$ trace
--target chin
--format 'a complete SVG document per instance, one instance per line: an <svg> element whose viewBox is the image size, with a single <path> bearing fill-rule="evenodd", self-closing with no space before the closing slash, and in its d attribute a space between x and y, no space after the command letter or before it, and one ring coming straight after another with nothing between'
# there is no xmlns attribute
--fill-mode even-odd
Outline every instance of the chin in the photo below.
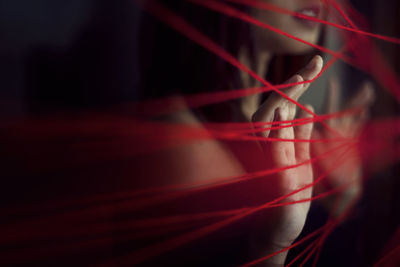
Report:
<svg viewBox="0 0 400 267"><path fill-rule="evenodd" d="M288 54L299 55L309 53L315 49L311 46L304 44L299 44L295 47L291 47L293 48L287 49L289 50L285 52Z"/></svg>
<svg viewBox="0 0 400 267"><path fill-rule="evenodd" d="M288 54L299 55L308 53L315 49L315 48L311 46L292 39L288 40L289 39L285 39L282 43L281 41L279 46L277 44L275 53L280 54ZM315 37L306 39L307 38L298 37L312 44L317 44L319 38L318 39L318 36Z"/></svg>

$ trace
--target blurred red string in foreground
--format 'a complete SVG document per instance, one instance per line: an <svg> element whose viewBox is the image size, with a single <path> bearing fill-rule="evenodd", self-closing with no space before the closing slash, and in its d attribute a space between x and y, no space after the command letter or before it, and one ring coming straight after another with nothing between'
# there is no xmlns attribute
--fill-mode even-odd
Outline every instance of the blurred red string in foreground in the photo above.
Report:
<svg viewBox="0 0 400 267"><path fill-rule="evenodd" d="M54 202L36 203L12 206L4 211L8 218L2 226L0 245L8 248L0 253L6 263L25 263L72 255L96 252L130 241L145 245L127 249L123 255L113 255L104 259L109 265L141 263L195 241L264 210L316 200L337 194L346 189L350 184L315 195L311 198L293 201L290 197L323 181L330 172L319 175L312 183L290 193L271 199L252 199L253 190L267 180L269 175L291 168L296 168L339 153L330 171L352 160L349 151L360 148L362 161L376 172L399 160L400 147L397 143L400 132L400 120L396 118L371 121L358 139L348 139L340 137L308 140L257 137L252 134L262 131L313 123L318 123L334 132L326 122L331 119L359 113L359 109L344 110L334 114L318 115L285 95L280 90L296 84L271 85L191 25L158 1L133 1L156 17L188 38L248 74L263 84L262 88L248 88L184 96L186 106L182 107L179 96L132 104L137 115L132 118L121 117L116 113L104 113L82 114L78 117L53 117L11 122L7 124L8 132L2 138L8 165L4 170L6 177L17 179L21 177L35 178L42 175L58 177L58 173L63 173L75 183L86 177L95 177L86 183L96 182L97 176L108 184L112 178L117 187L101 194L95 191L73 197L54 197ZM283 168L265 169L234 177L221 177L200 182L174 183L174 179L167 179L177 174L160 173L153 169L159 154L208 139L252 142L256 141L281 142L328 142L334 144L334 148L303 163ZM187 0L192 3L260 27L273 31L309 45L332 57L315 79L299 83L311 83L320 76L339 59L369 74L396 98L400 101L400 87L398 79L379 51L368 38L399 44L400 39L367 32L359 29L340 4L332 0L326 1L349 25L344 25L302 16L341 30L346 42L341 50L336 51L306 42L263 23L235 9L222 1L199 0ZM269 123L206 123L203 128L188 125L157 122L147 119L153 116L225 101L268 91L275 91L300 108L312 114L313 118ZM243 266L251 266L316 237L288 266L305 256L301 266L315 254L315 264L325 239L345 217L352 213L349 207L339 218L328 220L325 225L282 251L253 260ZM257 1L230 0L226 1L266 9L285 14L291 12ZM395 262L398 246L384 254L376 266L385 266L388 261ZM100 173L103 164L115 164L115 169L120 173ZM139 172L153 182L143 184L135 179ZM144 160L132 165L128 161L136 160L140 157ZM384 153L389 146L394 154ZM210 208L213 199L220 203ZM247 192L237 195L238 188ZM367 53L373 60L365 60Z"/></svg>

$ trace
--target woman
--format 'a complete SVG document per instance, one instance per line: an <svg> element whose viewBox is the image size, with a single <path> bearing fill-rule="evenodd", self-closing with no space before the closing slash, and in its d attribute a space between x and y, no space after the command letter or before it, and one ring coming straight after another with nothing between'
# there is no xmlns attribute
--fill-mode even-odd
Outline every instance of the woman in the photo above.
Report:
<svg viewBox="0 0 400 267"><path fill-rule="evenodd" d="M208 93L213 103L214 92L223 90L236 95L237 89L264 86L261 82L240 71L219 57L149 16L143 18L141 44L143 49L141 71L143 99L181 94L179 104L182 111L159 116L154 124L136 120L127 120L125 114L67 112L66 117L50 112L54 108L60 111L62 106L87 108L117 101L132 93L131 52L130 10L132 0L114 2L97 0L87 27L75 41L65 47L39 46L31 61L30 46L26 55L28 64L27 101L48 112L49 117L6 122L2 136L3 186L2 194L6 208L2 226L2 263L64 266L114 263L120 259L120 264L105 264L115 266L142 263L155 266L235 266L275 253L279 253L262 263L272 266L282 266L285 260L287 249L303 230L310 202L273 208L267 203L283 204L312 197L310 183L321 174L311 172L309 143L269 142L264 138L310 139L313 124L294 126L284 122L295 117L295 105L288 100L298 100L309 84L300 84L282 89L283 94L250 95L236 100L189 109L193 105L184 96L196 93ZM204 8L211 1L203 0L158 1L190 23L262 77L274 83L295 83L312 79L322 68L322 58L316 55L304 69L297 66L301 58L314 53L308 46L278 34ZM229 0L229 6L264 23L314 44L321 38L321 26L293 16L230 4L234 2L251 3L246 0ZM325 10L320 1L292 0L260 1L296 12L320 18L325 17ZM345 169L340 172L330 173L327 186L340 186L342 181L354 180L357 193L359 173L352 175ZM336 130L352 131L355 123L349 119L330 122ZM321 163L322 175L341 158L342 151L332 155L333 162ZM270 122L283 127L264 128L258 136L247 134ZM298 118L311 118L312 107L306 106L307 111L300 110ZM367 103L368 95L362 90L355 104ZM182 191L166 190L164 185L185 185ZM317 156L332 149L328 146L316 146ZM212 2L220 7L227 4L221 0ZM49 8L48 16L53 19L56 12ZM292 192L306 186L305 190L289 196ZM141 3L153 3L152 0L136 0ZM163 110L164 105L157 105L155 111ZM66 30L48 32L49 36ZM156 191L139 191L142 187ZM64 23L54 23L63 29ZM41 12L32 16L44 16ZM165 21L168 17L157 17ZM236 133L245 130L241 136Z"/></svg>
<svg viewBox="0 0 400 267"><path fill-rule="evenodd" d="M158 97L173 94L189 94L213 90L259 87L264 85L246 73L239 71L221 59L171 31L164 25L150 22L145 17L142 30L143 36L143 97ZM177 183L195 182L197 184L204 184L226 177L236 177L259 170L283 168L306 162L310 159L310 144L306 142L283 142L225 141L208 139L197 141L164 154L159 162L166 166L172 177L178 177ZM248 24L244 22L207 10L193 4L194 3L171 2L169 7L209 36L241 62L256 72L259 77L270 77L280 71L277 66L277 58L286 55L307 55L314 52L310 46L275 32ZM296 105L280 94L273 92L264 99L261 94L254 94L227 102L179 112L157 118L169 122L188 124L200 128L209 122L244 122L263 123L289 121L295 118L313 118L313 108L308 104L296 114ZM246 261L271 254L290 246L302 231L311 202L306 202L277 208L249 221L247 226L255 229L246 232L247 242L244 246L251 247L239 261ZM212 204L225 209L240 206L254 206L287 194L311 184L314 176L310 162L297 167L281 171L266 179L255 184L242 185L241 192L227 189L221 199L213 199ZM321 40L322 28L320 24L294 16L256 8L250 8L237 5L236 8L258 20L315 45ZM280 91L296 102L308 88L310 84L301 82L314 79L323 67L323 59L317 55L312 58L305 67L292 73L284 73L283 76L293 75L285 83L296 85L285 88ZM320 0L296 0L292 1L264 0L264 2L297 13L320 19L326 17L326 9ZM262 137L309 140L312 134L312 122L304 125L266 130L258 135ZM308 188L286 198L288 202L306 199L312 197L312 187ZM370 88L365 88L356 96L355 103L363 105L369 103L371 99ZM267 266L284 266L287 250L267 260ZM182 96L180 105L185 106L185 100ZM286 69L292 72L294 67L289 65Z"/></svg>

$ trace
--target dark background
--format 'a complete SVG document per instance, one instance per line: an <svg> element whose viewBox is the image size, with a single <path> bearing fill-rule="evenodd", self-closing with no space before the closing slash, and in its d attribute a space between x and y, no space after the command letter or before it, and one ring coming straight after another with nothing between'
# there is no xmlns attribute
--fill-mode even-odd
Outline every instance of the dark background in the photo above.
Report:
<svg viewBox="0 0 400 267"><path fill-rule="evenodd" d="M63 1L39 0L34 2L26 0L0 0L0 33L2 37L0 44L0 114L5 117L26 114L32 112L39 112L69 108L87 108L95 106L104 106L136 99L135 87L140 76L137 59L138 47L138 24L140 17L140 11L131 0L108 1L104 0L79 0ZM392 36L400 36L400 24L395 22L399 14L399 2L394 0L380 1L370 1L352 0L354 6L368 18L371 32ZM395 108L395 103L390 95L382 93L378 97L374 114L391 115ZM376 43L381 47L392 66L399 72L400 68L398 46L380 41Z"/></svg>
<svg viewBox="0 0 400 267"><path fill-rule="evenodd" d="M33 112L42 112L56 109L75 108L87 108L95 106L112 104L124 100L134 99L134 91L137 74L135 57L138 41L136 37L139 13L132 1L126 0L113 1L101 0L77 0L65 1L43 0L33 1L25 0L7 1L1 0L0 5L0 35L2 36L0 44L0 111L3 116L14 115L22 115Z"/></svg>
<svg viewBox="0 0 400 267"><path fill-rule="evenodd" d="M34 0L0 0L0 117L6 119L20 118L27 115L69 110L81 110L106 107L136 99L135 87L140 76L137 60L137 49L139 41L137 35L140 12L130 0ZM400 221L399 198L397 191L400 187L398 177L398 167L392 167L379 174L379 178L371 179L366 186L366 193L360 205L357 216L338 229L329 240L323 252L320 266L369 266L380 257L383 247L393 234ZM369 19L371 32L400 37L400 23L396 22L400 14L400 2L396 0L375 1L353 0L353 4ZM372 112L372 117L388 117L398 113L398 105L389 94L382 90L378 90L376 103ZM400 51L397 46L381 42L377 42L396 71L400 73ZM348 76L359 75L355 71L350 69ZM7 181L2 185L7 187ZM319 224L315 221L309 224Z"/></svg>

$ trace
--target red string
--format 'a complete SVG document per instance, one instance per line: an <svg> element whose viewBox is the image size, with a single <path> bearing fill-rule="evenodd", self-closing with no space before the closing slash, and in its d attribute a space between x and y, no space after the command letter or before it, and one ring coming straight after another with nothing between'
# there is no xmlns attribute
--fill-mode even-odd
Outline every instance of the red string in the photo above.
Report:
<svg viewBox="0 0 400 267"><path fill-rule="evenodd" d="M357 142L366 143L361 154L366 158L381 153L400 133L398 119L394 118L386 122L376 122L358 139L332 138L328 139L308 140L276 138L268 138L246 135L268 130L273 130L320 122L328 128L324 120L355 114L361 110L349 110L322 116L318 116L278 90L294 85L310 83L319 77L338 59L342 60L372 74L391 92L400 100L400 87L395 74L391 70L379 51L363 38L372 37L399 45L400 39L371 33L360 30L336 1L326 0L346 21L350 27L297 14L259 1L247 0L227 0L233 2L297 16L361 35L348 41L344 47L338 52L305 41L263 23L225 4L208 0L187 0L193 3L273 31L314 47L333 56L314 80L293 84L271 85L185 21L157 2L136 0L138 3L165 23L192 40L264 84L264 87L243 89L228 92L206 93L183 97L190 108L273 90L297 106L314 115L313 118L278 122L204 124L205 130L185 125L177 125L140 121L122 121L114 125L125 126L119 129L103 130L103 124L70 124L58 129L52 122L43 123L46 127L37 132L24 133L21 138L32 140L39 138L81 136L89 135L95 132L104 132L117 138L125 137L129 139L137 138L144 146L138 145L133 153L146 153L189 143L201 139L242 140L281 142L343 142L339 146L307 161L291 166L251 173L237 177L227 177L222 181L211 181L205 185L190 183L153 188L132 192L122 192L78 200L73 203L79 206L70 213L61 211L61 215L44 217L35 221L27 221L11 228L2 242L44 237L42 233L29 230L17 232L30 222L34 226L55 221L78 221L82 223L88 223L94 220L105 219L114 212L125 213L154 206L158 204L185 197L191 194L247 181L315 162L331 155L342 148L347 148L329 170L309 185L256 207L204 213L186 214L130 221L119 224L98 223L86 233L83 226L63 232L56 228L49 228L48 237L58 237L73 234L79 236L86 234L96 235L103 233L108 233L116 227L129 231L132 227L139 228L151 228L143 232L124 236L118 239L142 238L171 231L177 231L189 226L191 222L224 218L219 221L169 240L145 248L125 257L118 258L111 262L138 263L202 237L259 211L265 209L313 201L345 190L349 184L306 199L290 202L290 197L301 191L314 186L345 161L349 161L349 156L345 157L347 152L355 146ZM314 264L316 264L325 239L350 212L350 208L337 219L330 218L326 225L300 241L285 249L249 263L243 266L254 265L296 246L321 232L321 236L307 247L290 265L317 244L300 264L302 265L316 253ZM116 240L112 238L97 238L76 244L58 245L49 249L57 254L110 245ZM179 105L172 105L181 98L177 97L141 103L146 113L152 105L168 102L172 104L169 108L157 112L172 112L180 109ZM148 145L161 137L153 135L156 131L172 133L161 142ZM41 254L40 249L28 250L24 251L32 258L37 259L46 254ZM117 156L116 155L90 155L90 161L98 162L102 159ZM398 251L399 246L381 259L376 265L381 264ZM375 68L363 58L367 52L371 55L377 68ZM78 148L84 151L99 145L85 143ZM347 47L354 55L354 59L343 54ZM126 145L139 143L122 140L119 144ZM117 210L113 204L101 202L119 201ZM48 171L59 166L46 166L42 169ZM94 204L88 208L82 207L83 202ZM362 49L354 49L358 44L366 44ZM382 130L376 136L371 137L377 129ZM390 135L386 132L388 128L395 133ZM125 157L129 154L124 152L119 156ZM112 140L113 146L119 142Z"/></svg>

